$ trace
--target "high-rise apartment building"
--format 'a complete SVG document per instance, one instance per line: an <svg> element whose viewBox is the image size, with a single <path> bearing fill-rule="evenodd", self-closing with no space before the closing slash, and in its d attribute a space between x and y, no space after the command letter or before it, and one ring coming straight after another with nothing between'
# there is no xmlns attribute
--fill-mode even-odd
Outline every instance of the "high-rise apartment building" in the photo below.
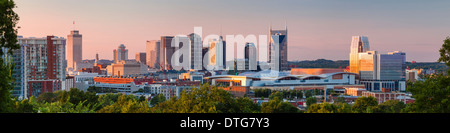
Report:
<svg viewBox="0 0 450 133"><path fill-rule="evenodd" d="M146 58L147 62L146 64L151 68L160 68L158 63L160 62L160 42L161 41L157 40L146 41Z"/></svg>
<svg viewBox="0 0 450 133"><path fill-rule="evenodd" d="M13 71L16 72L12 75L16 80L14 86L13 95L21 97L26 98L33 96L39 96L41 93L59 91L62 87L62 83L66 77L66 61L65 57L66 49L66 39L53 36L48 36L43 38L33 38L35 37L25 38L19 37L18 42L21 47L20 49L14 50L12 63L16 65Z"/></svg>
<svg viewBox="0 0 450 133"><path fill-rule="evenodd" d="M75 30L71 31L70 35L67 36L67 68L68 70L72 70L76 67L75 64L77 63L81 63L82 61L82 37L81 33L80 35L78 30Z"/></svg>
<svg viewBox="0 0 450 133"><path fill-rule="evenodd" d="M113 50L114 56L114 63L116 63L122 60L126 61L127 59L128 61L128 48L127 50L124 44L122 44L117 48L119 49L115 49Z"/></svg>
<svg viewBox="0 0 450 133"><path fill-rule="evenodd" d="M287 48L288 45L287 40L287 25L285 25L285 29L283 30L273 30L271 25L269 31L269 37L270 37L268 45L268 57L269 61L268 62L270 65L272 70L282 71L285 70L289 70L289 67L287 63L288 59Z"/></svg>
<svg viewBox="0 0 450 133"><path fill-rule="evenodd" d="M146 65L146 53L142 52L140 53L136 53L135 60L136 58L136 61L141 63L142 64Z"/></svg>
<svg viewBox="0 0 450 133"><path fill-rule="evenodd" d="M350 51L350 63L349 61L350 68L349 72L355 73L359 73L359 55L357 54L365 52L370 50L369 44L368 37L364 36L352 36L352 39Z"/></svg>

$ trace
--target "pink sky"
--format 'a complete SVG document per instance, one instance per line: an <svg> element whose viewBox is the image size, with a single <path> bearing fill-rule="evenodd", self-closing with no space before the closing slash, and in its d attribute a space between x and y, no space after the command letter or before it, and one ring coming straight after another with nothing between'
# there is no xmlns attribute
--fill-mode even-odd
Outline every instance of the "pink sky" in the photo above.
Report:
<svg viewBox="0 0 450 133"><path fill-rule="evenodd" d="M98 51L101 59L112 59L114 49L123 43L129 50L129 58L134 58L137 52L145 52L145 40L158 40L160 36L192 33L194 26L203 26L203 36L210 34L220 34L220 27L222 27L222 34L264 35L268 34L269 23L272 23L274 28L283 28L286 19L288 25L288 60L312 60L322 58L336 60L348 60L351 36L356 35L368 35L371 49L384 53L391 51L400 51L407 52L407 61L431 62L436 61L439 56L438 51L442 44L445 37L450 36L450 18L448 14L450 8L445 8L450 2L446 1L420 2L413 1L406 2L377 1L377 3L354 1L350 2L322 1L254 1L206 1L202 0L192 1L145 1L132 0L128 1L102 0L83 0L77 1L55 0L15 0L18 7L15 11L20 15L19 27L19 35L26 37L43 37L47 35L66 37L74 27L72 23L76 23L75 27L83 36L83 59L93 59Z"/></svg>

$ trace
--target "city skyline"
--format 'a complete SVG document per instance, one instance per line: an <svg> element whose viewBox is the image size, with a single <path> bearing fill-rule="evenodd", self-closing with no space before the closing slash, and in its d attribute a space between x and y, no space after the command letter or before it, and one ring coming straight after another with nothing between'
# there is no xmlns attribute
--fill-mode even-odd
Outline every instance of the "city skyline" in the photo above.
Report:
<svg viewBox="0 0 450 133"><path fill-rule="evenodd" d="M444 7L448 1L414 1L402 2L380 1L376 3L355 1L336 2L332 1L313 2L309 1L284 1L280 2L268 1L221 1L213 2L203 1L189 2L183 1L179 2L153 1L138 2L134 1L119 1L109 2L99 1L79 2L85 4L79 4L74 1L26 1L16 0L18 7L15 11L20 15L19 27L19 35L26 37L40 37L50 35L65 37L74 29L79 30L83 35L83 59L94 59L96 52L104 59L113 59L111 51L121 44L125 44L129 50L128 56L133 57L136 53L145 52L146 40L159 40L161 36L186 35L193 33L193 26L202 26L204 32L203 36L211 34L241 34L245 36L249 34L266 35L270 24L276 29L282 29L286 21L289 28L289 42L288 61L303 60L312 60L322 58L336 60L348 60L348 46L351 42L350 36L360 35L370 37L371 49L376 49L381 53L386 53L392 51L400 51L408 53L407 61L430 62L435 62L439 56L438 50L442 44L442 40L449 35L446 31L450 30L450 19L444 17L450 10ZM231 4L234 8L228 8Z"/></svg>

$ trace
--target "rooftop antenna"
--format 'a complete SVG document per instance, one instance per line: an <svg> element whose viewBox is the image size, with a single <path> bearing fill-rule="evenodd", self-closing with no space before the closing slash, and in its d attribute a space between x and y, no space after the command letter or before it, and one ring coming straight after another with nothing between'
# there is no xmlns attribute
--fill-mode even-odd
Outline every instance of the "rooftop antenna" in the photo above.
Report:
<svg viewBox="0 0 450 133"><path fill-rule="evenodd" d="M285 29L287 32L287 20L285 18Z"/></svg>

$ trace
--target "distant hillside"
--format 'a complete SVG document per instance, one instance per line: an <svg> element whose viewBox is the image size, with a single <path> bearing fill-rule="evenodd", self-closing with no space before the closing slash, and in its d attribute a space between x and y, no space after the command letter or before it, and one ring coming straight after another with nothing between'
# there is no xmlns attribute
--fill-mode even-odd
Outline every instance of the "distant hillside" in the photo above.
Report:
<svg viewBox="0 0 450 133"><path fill-rule="evenodd" d="M296 61L292 61L288 62L288 64L290 67L301 68L338 68L340 67L344 69L345 68L350 65L348 60L340 60L336 61L323 59L316 59L318 60L314 60Z"/></svg>
<svg viewBox="0 0 450 133"><path fill-rule="evenodd" d="M348 60L340 60L336 61L323 59L316 59L318 60L314 60L294 61L289 61L288 64L291 68L338 68L340 67L344 69L345 68L350 65ZM444 63L432 62L415 62L417 63L406 62L406 66L407 66L411 69L432 69L437 71L435 72L444 72L449 69Z"/></svg>

